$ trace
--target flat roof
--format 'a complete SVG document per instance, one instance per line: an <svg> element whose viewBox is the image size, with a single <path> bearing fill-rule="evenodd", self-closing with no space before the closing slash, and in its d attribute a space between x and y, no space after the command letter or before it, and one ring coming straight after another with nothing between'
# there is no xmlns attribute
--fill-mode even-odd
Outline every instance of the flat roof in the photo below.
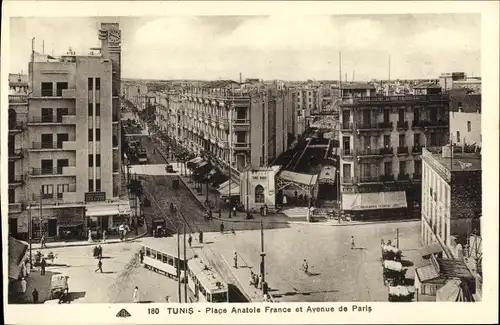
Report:
<svg viewBox="0 0 500 325"><path fill-rule="evenodd" d="M481 155L478 153L454 153L452 158L444 158L441 153L437 153L431 152L433 158L441 165L449 171L453 172L470 171L478 171L482 170L481 165Z"/></svg>
<svg viewBox="0 0 500 325"><path fill-rule="evenodd" d="M143 238L141 244L141 245L169 255L177 256L177 235L172 237L164 238ZM190 259L195 257L196 253L191 249L186 249L186 259ZM184 259L183 246L183 239L180 235L181 249L181 260ZM167 227L169 227L169 223L167 221Z"/></svg>

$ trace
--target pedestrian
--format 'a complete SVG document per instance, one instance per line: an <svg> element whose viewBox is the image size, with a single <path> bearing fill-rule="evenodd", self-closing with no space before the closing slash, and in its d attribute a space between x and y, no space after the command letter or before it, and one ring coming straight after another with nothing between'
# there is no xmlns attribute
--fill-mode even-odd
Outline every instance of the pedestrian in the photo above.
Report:
<svg viewBox="0 0 500 325"><path fill-rule="evenodd" d="M220 220L222 217L222 212L220 208L218 210L218 214Z"/></svg>
<svg viewBox="0 0 500 325"><path fill-rule="evenodd" d="M98 251L99 259L102 259L103 255L103 249L101 245L98 246Z"/></svg>
<svg viewBox="0 0 500 325"><path fill-rule="evenodd" d="M103 242L106 243L106 230L103 230Z"/></svg>
<svg viewBox="0 0 500 325"><path fill-rule="evenodd" d="M233 207L233 216L236 216L236 207Z"/></svg>
<svg viewBox="0 0 500 325"><path fill-rule="evenodd" d="M188 241L189 246L191 249L192 243L192 238L191 234L189 234Z"/></svg>
<svg viewBox="0 0 500 325"><path fill-rule="evenodd" d="M203 232L201 231L199 231L199 243L202 244L203 242Z"/></svg>
<svg viewBox="0 0 500 325"><path fill-rule="evenodd" d="M255 288L258 288L259 284L260 276L257 276L255 273L254 275L254 284Z"/></svg>
<svg viewBox="0 0 500 325"><path fill-rule="evenodd" d="M33 304L38 304L39 298L39 294L36 288L35 287L32 293Z"/></svg>
<svg viewBox="0 0 500 325"><path fill-rule="evenodd" d="M29 276L30 274L32 265L31 264L30 259L27 259L26 261L26 265L27 275Z"/></svg>
<svg viewBox="0 0 500 325"><path fill-rule="evenodd" d="M354 238L355 237L351 236L351 249L354 249L355 247L355 243Z"/></svg>
<svg viewBox="0 0 500 325"><path fill-rule="evenodd" d="M139 301L139 297L138 286L135 286L135 288L133 294L133 301L134 303L138 303Z"/></svg>
<svg viewBox="0 0 500 325"><path fill-rule="evenodd" d="M262 289L262 285L263 279L262 274L260 274L258 280L258 289L260 290Z"/></svg>
<svg viewBox="0 0 500 325"><path fill-rule="evenodd" d="M238 266L238 256L236 251L235 250L233 259L234 261L234 268L236 268L237 270Z"/></svg>
<svg viewBox="0 0 500 325"><path fill-rule="evenodd" d="M268 213L268 208L267 204L264 204L264 215L265 217Z"/></svg>
<svg viewBox="0 0 500 325"><path fill-rule="evenodd" d="M40 265L41 267L41 275L45 275L45 271L46 265L47 264L45 258L42 258Z"/></svg>
<svg viewBox="0 0 500 325"><path fill-rule="evenodd" d="M41 239L41 248L47 248L45 234L42 234Z"/></svg>
<svg viewBox="0 0 500 325"><path fill-rule="evenodd" d="M102 266L102 261L103 260L99 259L97 265L97 270L96 268L95 272L100 271L102 273L103 273Z"/></svg>
<svg viewBox="0 0 500 325"><path fill-rule="evenodd" d="M144 260L144 252L141 248L139 252L140 258L140 263L142 264Z"/></svg>
<svg viewBox="0 0 500 325"><path fill-rule="evenodd" d="M92 241L92 232L90 228L88 231L88 242L91 243Z"/></svg>
<svg viewBox="0 0 500 325"><path fill-rule="evenodd" d="M23 276L20 283L21 285L21 293L24 295L26 293L27 287L27 282Z"/></svg>
<svg viewBox="0 0 500 325"><path fill-rule="evenodd" d="M170 296L168 295L166 295L165 298L166 303L170 303Z"/></svg>
<svg viewBox="0 0 500 325"><path fill-rule="evenodd" d="M224 224L222 221L220 224L220 232L223 233L224 233Z"/></svg>
<svg viewBox="0 0 500 325"><path fill-rule="evenodd" d="M260 208L260 215L263 216L264 216L264 208L262 205Z"/></svg>

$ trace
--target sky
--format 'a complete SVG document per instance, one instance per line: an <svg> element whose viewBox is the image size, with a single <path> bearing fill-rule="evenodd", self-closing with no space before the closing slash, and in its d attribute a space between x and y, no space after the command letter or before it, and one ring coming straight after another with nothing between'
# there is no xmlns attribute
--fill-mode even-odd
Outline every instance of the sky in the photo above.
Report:
<svg viewBox="0 0 500 325"><path fill-rule="evenodd" d="M296 80L317 79L339 79L339 51L342 52L342 78L358 80L385 79L389 78L389 56L390 58L390 79L436 78L443 72L461 71L474 76L480 76L481 23L479 14L438 14L400 15L354 15L208 16L180 16L143 18L139 17L57 18L12 18L10 26L10 73L27 72L31 49L31 38L36 37L35 51L42 52L42 39L45 53L57 55L66 53L69 47L79 53L86 53L90 47L100 46L97 37L100 22L118 22L122 31L122 78L164 79L201 79L205 80L226 79L239 80L239 72L245 78Z"/></svg>

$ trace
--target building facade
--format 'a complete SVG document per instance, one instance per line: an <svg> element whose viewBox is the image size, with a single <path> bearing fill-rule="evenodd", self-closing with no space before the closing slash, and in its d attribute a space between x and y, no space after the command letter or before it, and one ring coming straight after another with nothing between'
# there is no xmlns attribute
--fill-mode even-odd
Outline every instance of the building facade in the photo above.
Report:
<svg viewBox="0 0 500 325"><path fill-rule="evenodd" d="M443 250L444 255L448 258L460 258L472 234L480 235L480 220L482 213L482 198L481 155L474 153L460 153L452 152L450 145L442 148L441 152L424 149L422 154L423 168L422 195L421 237L424 245L439 243Z"/></svg>
<svg viewBox="0 0 500 325"><path fill-rule="evenodd" d="M450 130L454 144L460 146L470 146L475 145L481 147L482 138L481 133L481 94L475 93L470 93L465 89L452 89L450 92Z"/></svg>
<svg viewBox="0 0 500 325"><path fill-rule="evenodd" d="M31 86L23 104L16 103L21 99L17 94L9 96L10 116L12 111L16 111L15 118L9 116L12 126L25 125L15 137L10 138L9 148L21 154L22 159L10 166L12 175L17 175L22 184L14 190L14 202L20 204L22 210L11 223L14 232L27 234L31 223L34 237L44 232L48 238L57 238L69 233L80 235L95 223L109 225L112 219L100 220L90 220L85 216L94 218L100 216L97 206L103 201L118 200L121 191L120 98L120 69L121 64L120 31L117 24L102 23L100 32L101 54L77 55L71 51L60 57L48 61L34 56L29 65ZM25 114L22 107L27 107ZM118 210L118 202L114 208ZM12 133L19 129L14 128Z"/></svg>
<svg viewBox="0 0 500 325"><path fill-rule="evenodd" d="M423 147L442 147L448 140L449 101L448 96L442 94L430 95L390 96L373 96L376 88L371 85L358 85L343 86L340 107L340 188L341 194L351 197L353 193L404 191L411 204L419 205L420 199L420 183L422 175L421 153ZM366 208L352 206L352 210L363 210L373 206L384 206L392 202L375 202L364 204ZM344 210L349 210L348 202L343 202ZM385 195L388 199L392 195Z"/></svg>

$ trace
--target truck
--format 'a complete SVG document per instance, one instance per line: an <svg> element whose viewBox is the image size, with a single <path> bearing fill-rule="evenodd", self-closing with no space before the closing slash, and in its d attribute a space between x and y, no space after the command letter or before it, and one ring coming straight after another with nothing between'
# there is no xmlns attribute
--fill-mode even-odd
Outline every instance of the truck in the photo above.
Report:
<svg viewBox="0 0 500 325"><path fill-rule="evenodd" d="M139 164L146 164L148 162L148 158L146 149L142 148L139 148L137 151L136 155L138 160Z"/></svg>

